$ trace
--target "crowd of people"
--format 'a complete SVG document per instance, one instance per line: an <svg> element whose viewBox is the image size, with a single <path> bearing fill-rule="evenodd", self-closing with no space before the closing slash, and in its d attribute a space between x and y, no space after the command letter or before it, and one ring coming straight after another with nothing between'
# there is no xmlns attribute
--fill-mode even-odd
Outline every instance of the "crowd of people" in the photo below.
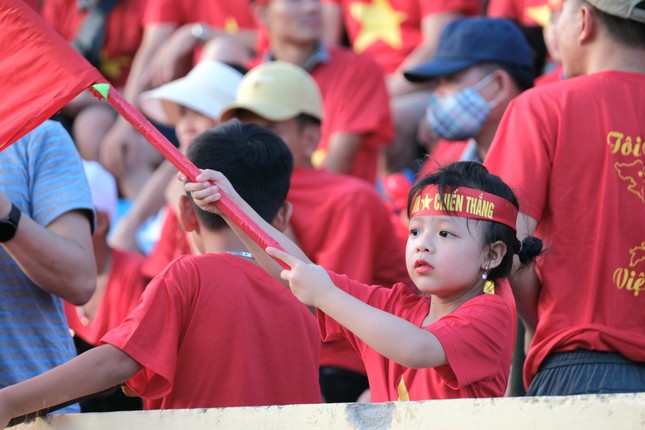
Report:
<svg viewBox="0 0 645 430"><path fill-rule="evenodd" d="M195 181L188 180L113 109L87 94L81 94L50 119L0 153L0 325L5 346L0 352L0 423L48 407L60 413L145 409L278 405L311 403L645 392L645 293L645 108L645 1L635 0L298 0L200 1L140 0L30 0L31 5L203 172ZM276 243L266 249L219 208L224 194Z"/></svg>

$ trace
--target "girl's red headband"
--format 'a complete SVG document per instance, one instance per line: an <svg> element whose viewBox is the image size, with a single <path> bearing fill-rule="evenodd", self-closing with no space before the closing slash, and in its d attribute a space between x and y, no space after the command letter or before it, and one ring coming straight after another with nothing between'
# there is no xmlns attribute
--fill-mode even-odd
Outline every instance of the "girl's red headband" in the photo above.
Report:
<svg viewBox="0 0 645 430"><path fill-rule="evenodd" d="M457 187L450 193L444 193L442 199L437 185L433 184L425 187L417 193L412 202L410 213L410 218L418 216L451 215L460 217L498 222L515 229L518 210L511 202L498 196L480 190L464 187Z"/></svg>

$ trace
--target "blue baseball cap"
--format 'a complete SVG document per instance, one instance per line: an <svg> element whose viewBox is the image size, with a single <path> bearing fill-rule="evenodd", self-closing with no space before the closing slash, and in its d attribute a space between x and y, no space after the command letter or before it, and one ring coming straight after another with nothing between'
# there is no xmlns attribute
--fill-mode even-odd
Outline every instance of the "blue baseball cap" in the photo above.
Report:
<svg viewBox="0 0 645 430"><path fill-rule="evenodd" d="M526 87L532 86L535 75L533 59L533 51L521 29L514 23L507 19L483 17L459 19L448 24L441 33L437 49L433 58L426 63L403 72L408 81L421 82L457 73L479 63L494 63L502 65L516 81Z"/></svg>

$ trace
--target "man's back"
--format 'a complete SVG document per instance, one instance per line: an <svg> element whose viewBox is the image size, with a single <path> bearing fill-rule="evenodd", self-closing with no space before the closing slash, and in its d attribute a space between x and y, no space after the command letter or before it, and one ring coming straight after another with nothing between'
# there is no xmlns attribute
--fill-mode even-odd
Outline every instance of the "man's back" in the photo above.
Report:
<svg viewBox="0 0 645 430"><path fill-rule="evenodd" d="M120 348L146 368L128 382L136 392L146 398L145 409L246 406L319 402L318 369L320 342L314 316L285 287L275 281L249 259L239 256L220 254L180 257L150 283L142 297L142 301L120 328L109 333L103 340Z"/></svg>
<svg viewBox="0 0 645 430"><path fill-rule="evenodd" d="M645 74L610 71L580 77L531 90L511 104L497 134L485 164L514 188L524 212L539 222L537 233L545 242L547 250L539 267L542 278L542 288L538 305L539 321L531 350L528 355L525 377L529 383L547 353L582 348L604 351L613 350L634 361L645 361L645 337L642 330L645 321L640 294L645 287L645 216L643 141L645 137L645 110L641 101L645 95Z"/></svg>

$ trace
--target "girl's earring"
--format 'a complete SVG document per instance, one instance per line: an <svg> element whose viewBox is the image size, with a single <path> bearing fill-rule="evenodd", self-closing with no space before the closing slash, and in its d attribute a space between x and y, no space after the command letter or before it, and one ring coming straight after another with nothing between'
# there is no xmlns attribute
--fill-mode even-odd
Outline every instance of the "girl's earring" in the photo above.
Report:
<svg viewBox="0 0 645 430"><path fill-rule="evenodd" d="M482 279L485 281L483 290L485 294L494 294L494 289L495 285L493 281L487 280L488 276L489 266L488 262L487 264L484 272L482 275Z"/></svg>

